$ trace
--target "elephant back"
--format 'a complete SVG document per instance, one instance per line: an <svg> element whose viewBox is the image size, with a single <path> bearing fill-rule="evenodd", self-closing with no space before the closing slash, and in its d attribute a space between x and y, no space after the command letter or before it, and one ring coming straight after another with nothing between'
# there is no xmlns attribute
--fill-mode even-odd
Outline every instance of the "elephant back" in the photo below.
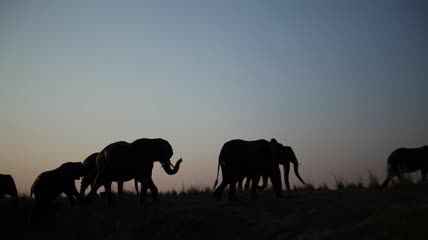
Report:
<svg viewBox="0 0 428 240"><path fill-rule="evenodd" d="M97 164L99 164L98 161L103 160L103 161L107 161L108 164L114 164L115 166L116 162L128 163L132 157L131 148L131 144L127 142L121 141L120 142L116 142L108 145L101 151L97 157Z"/></svg>
<svg viewBox="0 0 428 240"><path fill-rule="evenodd" d="M228 141L224 144L220 152L219 160L225 172L234 172L243 175L252 175L258 172L263 171L269 166L272 158L270 144L270 142L266 140L261 140L249 141L238 139Z"/></svg>
<svg viewBox="0 0 428 240"><path fill-rule="evenodd" d="M426 160L427 156L424 152L424 147L420 148L400 148L392 152L388 159L388 168L392 168L392 170L406 172L411 172L416 171L420 169L426 165Z"/></svg>

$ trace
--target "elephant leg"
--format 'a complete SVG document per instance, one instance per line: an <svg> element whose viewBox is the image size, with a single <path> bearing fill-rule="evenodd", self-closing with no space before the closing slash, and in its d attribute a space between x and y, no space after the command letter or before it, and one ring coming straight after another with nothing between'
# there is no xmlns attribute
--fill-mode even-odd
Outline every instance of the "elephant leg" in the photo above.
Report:
<svg viewBox="0 0 428 240"><path fill-rule="evenodd" d="M400 183L403 183L404 179L402 175L400 174L397 175L397 176L399 180Z"/></svg>
<svg viewBox="0 0 428 240"><path fill-rule="evenodd" d="M237 200L236 193L235 191L236 187L237 181L232 181L230 185L229 186L229 200Z"/></svg>
<svg viewBox="0 0 428 240"><path fill-rule="evenodd" d="M122 196L123 192L123 183L122 181L118 181L117 184L118 194L118 198L120 198Z"/></svg>
<svg viewBox="0 0 428 240"><path fill-rule="evenodd" d="M144 181L141 181L140 199L140 204L144 204L143 203L145 199L145 197L147 193L148 188L148 184L147 180L142 180Z"/></svg>
<svg viewBox="0 0 428 240"><path fill-rule="evenodd" d="M242 186L244 179L244 178L240 180L239 180L237 184L237 187L239 191L242 191L243 190Z"/></svg>
<svg viewBox="0 0 428 240"><path fill-rule="evenodd" d="M138 197L139 193L138 187L138 183L137 179L134 179L134 184L137 195Z"/></svg>
<svg viewBox="0 0 428 240"><path fill-rule="evenodd" d="M65 191L65 194L67 197L69 201L71 206L74 206L75 204L75 200L72 192L71 191L67 191L66 193Z"/></svg>
<svg viewBox="0 0 428 240"><path fill-rule="evenodd" d="M421 169L421 183L424 183L426 180L428 170L426 169Z"/></svg>
<svg viewBox="0 0 428 240"><path fill-rule="evenodd" d="M284 163L284 181L286 189L286 191L290 191L289 177L290 167L290 163L288 162L287 161L285 165Z"/></svg>
<svg viewBox="0 0 428 240"><path fill-rule="evenodd" d="M87 196L85 200L86 202L90 202L96 195L97 197L97 192L99 188L102 185L103 181L101 176L97 175L92 186L91 185L91 190L89 194Z"/></svg>
<svg viewBox="0 0 428 240"><path fill-rule="evenodd" d="M70 193L80 201L82 200L82 196L79 193L74 184L74 183L73 181L70 187Z"/></svg>
<svg viewBox="0 0 428 240"><path fill-rule="evenodd" d="M152 177L153 163L155 162L151 161L147 161L149 162L145 162L144 167L145 165L144 170L142 174L138 179L141 183L140 200L140 204L143 204L144 201L147 193L147 191L149 188L149 186L152 181Z"/></svg>
<svg viewBox="0 0 428 240"><path fill-rule="evenodd" d="M81 182L80 193L81 197L83 198L85 196L85 192L86 190L89 186L91 182L88 178L84 177Z"/></svg>
<svg viewBox="0 0 428 240"><path fill-rule="evenodd" d="M257 198L256 193L261 176L259 175L252 178L251 194L251 198L253 199L256 199Z"/></svg>
<svg viewBox="0 0 428 240"><path fill-rule="evenodd" d="M152 179L150 179L150 181L148 183L148 187L150 190L152 194L153 200L155 201L159 201L158 196L158 190Z"/></svg>
<svg viewBox="0 0 428 240"><path fill-rule="evenodd" d="M282 197L281 193L282 189L282 185L280 176L280 171L278 166L276 166L276 167L272 169L272 175L270 176L273 189L274 189L275 194L277 198L281 198Z"/></svg>
<svg viewBox="0 0 428 240"><path fill-rule="evenodd" d="M65 189L64 192L68 199L69 199L71 206L74 206L75 204L75 200L74 196L75 197L79 199L80 199L80 195L75 186L74 181L70 181L69 183L68 181Z"/></svg>
<svg viewBox="0 0 428 240"><path fill-rule="evenodd" d="M222 181L222 182L216 189L214 193L214 197L218 200L222 199L221 198L221 196L224 190L228 184L226 181Z"/></svg>
<svg viewBox="0 0 428 240"><path fill-rule="evenodd" d="M107 194L107 198L108 204L112 205L113 204L113 200L111 188L111 182L106 182L104 185L106 196Z"/></svg>
<svg viewBox="0 0 428 240"><path fill-rule="evenodd" d="M257 191L258 189L259 191L265 189L267 187L269 176L267 174L263 174L263 183L262 185L257 187Z"/></svg>
<svg viewBox="0 0 428 240"><path fill-rule="evenodd" d="M251 178L248 178L247 176L245 186L244 185L244 190L247 191L249 189L250 185L251 181L252 182Z"/></svg>

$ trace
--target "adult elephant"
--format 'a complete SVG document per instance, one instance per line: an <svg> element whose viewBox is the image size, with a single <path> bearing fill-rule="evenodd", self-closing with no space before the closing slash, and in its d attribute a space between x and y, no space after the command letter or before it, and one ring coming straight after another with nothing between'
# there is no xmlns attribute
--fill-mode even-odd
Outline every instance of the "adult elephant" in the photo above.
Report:
<svg viewBox="0 0 428 240"><path fill-rule="evenodd" d="M232 200L236 199L235 189L237 182L246 177L252 180L252 197L255 198L257 186L261 176L264 175L270 178L276 195L277 197L281 197L281 185L279 165L279 160L282 156L283 152L282 150L284 146L273 139L270 141L265 140L247 141L239 139L235 139L225 143L220 151L217 178L214 185L214 189L217 185L220 166L221 167L223 179L220 185L215 190L214 195L216 199L221 199L221 195L228 184L229 186L229 199Z"/></svg>
<svg viewBox="0 0 428 240"><path fill-rule="evenodd" d="M293 165L294 173L301 183L306 184L299 174L298 168L299 164L296 156L293 150L290 146L283 146L280 151L281 151L281 156L278 160L280 165L283 165L284 173L284 181L287 192L291 190L289 182L290 163L294 164ZM257 188L259 189L257 190L261 190L266 188L268 183L268 177L267 175L263 175L263 184ZM252 180L248 177L245 185L245 189L247 189L248 188L251 181ZM244 179L242 179L242 180L238 182L238 187L242 189L242 183Z"/></svg>
<svg viewBox="0 0 428 240"><path fill-rule="evenodd" d="M383 183L381 187L386 187L392 178L396 176L401 180L401 176L405 173L409 173L421 170L421 182L425 181L427 176L428 170L428 146L424 146L417 148L400 148L392 152L389 157L387 163L387 177Z"/></svg>
<svg viewBox="0 0 428 240"><path fill-rule="evenodd" d="M7 194L15 199L19 198L18 197L16 186L14 180L11 175L8 175L0 174L0 199L6 198L5 197Z"/></svg>
<svg viewBox="0 0 428 240"><path fill-rule="evenodd" d="M81 197L84 197L86 189L87 189L90 185L92 189L97 173L97 167L96 160L99 153L97 152L90 155L83 161L83 165L86 169L87 175L83 177L81 182L80 193ZM118 196L120 196L123 194L123 184L122 180L117 182ZM138 188L138 184L137 180L134 180L135 190L136 188L137 196L139 193Z"/></svg>
<svg viewBox="0 0 428 240"><path fill-rule="evenodd" d="M290 146L283 146L281 150L281 156L278 160L280 165L283 165L284 173L284 181L286 188L287 192L291 190L290 186L289 181L290 163L294 164L293 165L294 172L296 176L302 184L306 184L299 174L298 167L300 165L295 154L293 150ZM263 185L258 188L262 189L266 188L267 184L267 176L263 176Z"/></svg>
<svg viewBox="0 0 428 240"><path fill-rule="evenodd" d="M175 166L169 161L173 154L172 146L165 139L152 139L142 138L130 143L123 141L113 143L105 147L98 155L96 160L97 172L93 187L87 197L88 202L94 197L98 188L104 184L109 203L112 203L111 184L112 181L119 181L124 182L132 179L141 182L140 203L143 203L148 189L152 192L154 201L158 199L158 190L152 179L152 170L155 162L159 160L165 172L169 175L173 175L178 172L182 159L178 160Z"/></svg>

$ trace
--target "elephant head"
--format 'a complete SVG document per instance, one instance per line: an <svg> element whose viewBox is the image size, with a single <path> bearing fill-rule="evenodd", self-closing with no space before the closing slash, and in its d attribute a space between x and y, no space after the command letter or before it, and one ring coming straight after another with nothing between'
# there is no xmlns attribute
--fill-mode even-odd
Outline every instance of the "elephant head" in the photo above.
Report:
<svg viewBox="0 0 428 240"><path fill-rule="evenodd" d="M69 162L62 164L58 169L58 170L65 178L70 179L79 180L80 178L81 177L86 175L87 174L87 170L81 162Z"/></svg>
<svg viewBox="0 0 428 240"><path fill-rule="evenodd" d="M140 203L143 203L148 189L152 192L153 199L157 200L158 191L152 179L152 171L155 162L160 162L167 174L172 175L178 172L182 160L180 159L174 167L170 160L173 154L172 146L166 140L159 138L153 139L145 138L141 138L130 143L123 141L112 143L105 147L98 155L96 159L97 165L97 174L91 187L91 191L86 198L89 202L96 194L97 189L103 184L108 197L109 204L112 202L111 186L111 182L115 181L120 182L128 181L132 179L141 183ZM118 191L121 189L118 186Z"/></svg>
<svg viewBox="0 0 428 240"><path fill-rule="evenodd" d="M294 152L290 146L282 146L281 151L281 153L279 159L279 163L283 165L284 167L284 178L285 182L288 182L288 173L288 169L285 168L289 167L289 165L290 161L293 165L293 166L295 174L300 181L304 184L306 184L301 177L299 173L298 168L299 164L296 156Z"/></svg>
<svg viewBox="0 0 428 240"><path fill-rule="evenodd" d="M88 156L82 163L86 171L86 173L81 182L80 193L83 198L84 196L85 191L88 186L92 186L93 183L97 174L97 172L96 159L99 153L97 152Z"/></svg>
<svg viewBox="0 0 428 240"><path fill-rule="evenodd" d="M166 141L162 139L161 138L158 142L158 149L157 158L153 158L159 161L163 168L165 172L169 175L175 175L178 171L180 167L182 160L181 158L176 162L175 167L171 162L171 158L173 154L173 150L171 145Z"/></svg>

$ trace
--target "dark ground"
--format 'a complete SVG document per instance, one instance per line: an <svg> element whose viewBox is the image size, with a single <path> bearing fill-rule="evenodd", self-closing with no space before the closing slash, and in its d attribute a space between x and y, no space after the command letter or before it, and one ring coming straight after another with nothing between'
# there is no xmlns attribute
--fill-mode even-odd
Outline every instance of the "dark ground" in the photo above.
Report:
<svg viewBox="0 0 428 240"><path fill-rule="evenodd" d="M32 203L28 198L21 198L18 207L14 207L8 199L0 200L1 226L1 239L156 239L310 239L428 239L428 187L416 187L412 188L364 189L354 189L303 191L303 190L286 193L284 199L275 199L271 192L260 192L257 200L251 200L248 193L239 193L239 201L228 201L225 194L222 201L216 201L211 197L211 193L197 192L174 196L162 196L160 202L153 203L149 197L144 205L140 205L134 195L130 194L119 200L115 206L108 206L104 200L98 199L89 205L78 205L72 208L64 198L53 204L50 216L44 220L36 223L27 223Z"/></svg>

